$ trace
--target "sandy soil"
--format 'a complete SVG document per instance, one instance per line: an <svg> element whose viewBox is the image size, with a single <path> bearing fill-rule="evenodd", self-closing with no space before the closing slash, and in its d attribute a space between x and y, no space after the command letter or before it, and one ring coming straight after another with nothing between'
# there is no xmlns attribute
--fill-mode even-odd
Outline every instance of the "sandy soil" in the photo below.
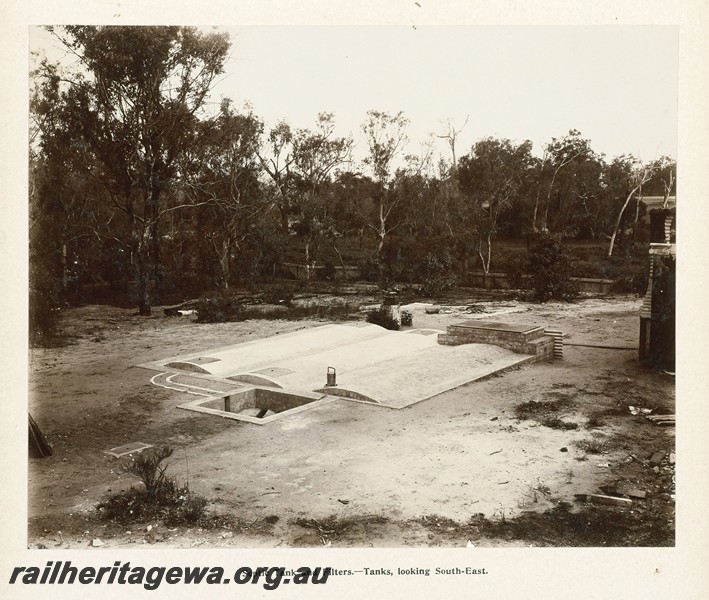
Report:
<svg viewBox="0 0 709 600"><path fill-rule="evenodd" d="M598 493L602 484L631 484L648 492L648 500L636 500L636 511L647 511L673 525L673 476L674 428L659 427L629 411L628 405L652 408L657 413L674 413L674 377L646 369L637 362L638 298L584 300L573 304L478 303L495 320L553 326L567 334L563 360L526 366L451 391L403 410L394 410L341 400L262 426L206 416L174 408L194 397L149 385L153 372L134 366L157 359L301 329L318 324L311 321L251 321L223 324L195 324L190 317L137 317L132 310L93 306L64 311L62 322L71 344L32 351L29 409L55 450L53 457L29 461L29 543L34 547L85 547L96 537L108 548L156 543L168 547L237 547L332 545L361 547L382 546L464 545L473 533L464 524L478 512L499 523L532 511L542 512L563 502L574 503L575 493ZM126 528L99 522L94 505L111 494L137 484L105 450L131 442L172 445L176 450L168 471L210 500L210 512L233 516L233 524L219 529L171 528L145 523ZM534 419L517 419L514 407L530 401L563 401L565 408L557 416L577 429L553 429ZM423 305L413 305L415 327L439 328L473 315L454 305L440 314L426 315ZM529 545L529 540L506 537L476 538L476 545ZM652 545L672 544L659 533ZM551 541L559 545L574 544L564 537ZM661 461L649 462L658 451L665 453Z"/></svg>

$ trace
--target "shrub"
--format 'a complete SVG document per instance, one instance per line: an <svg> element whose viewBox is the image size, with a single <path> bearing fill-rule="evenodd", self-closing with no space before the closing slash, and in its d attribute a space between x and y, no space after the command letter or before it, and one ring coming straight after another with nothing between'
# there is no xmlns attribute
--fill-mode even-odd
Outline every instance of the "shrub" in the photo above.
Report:
<svg viewBox="0 0 709 600"><path fill-rule="evenodd" d="M563 245L559 236L546 234L535 236L529 246L528 259L530 278L530 286L535 300L545 302L552 299L571 301L578 293L575 285L570 279L573 267L568 249Z"/></svg>
<svg viewBox="0 0 709 600"><path fill-rule="evenodd" d="M529 266L528 257L516 255L507 260L507 269L509 285L513 289L523 289L526 284L524 276L528 272Z"/></svg>
<svg viewBox="0 0 709 600"><path fill-rule="evenodd" d="M422 282L420 292L425 296L431 296L444 291L448 291L458 285L460 279L458 274L454 267L452 254L445 249L437 252L428 252L424 258L423 262L420 267L417 274Z"/></svg>
<svg viewBox="0 0 709 600"><path fill-rule="evenodd" d="M299 290L301 286L294 284L289 284L268 287L263 293L262 298L265 303L272 304L278 304L286 306L291 306L293 300L296 294Z"/></svg>
<svg viewBox="0 0 709 600"><path fill-rule="evenodd" d="M386 307L380 307L379 309L369 312L365 319L368 322L385 328L389 330L400 330L400 325L399 321L392 317L391 313Z"/></svg>
<svg viewBox="0 0 709 600"><path fill-rule="evenodd" d="M188 486L181 486L172 478L166 475L167 466L162 463L173 454L173 449L168 445L146 450L124 467L124 472L136 475L141 481L144 487L138 488L133 486L126 491L113 495L96 506L103 519L119 522L123 524L148 520L159 519L170 525L179 524L194 524L200 522L205 515L207 500L189 492Z"/></svg>
<svg viewBox="0 0 709 600"><path fill-rule="evenodd" d="M364 258L359 261L358 264L361 279L368 282L377 282L380 278L380 271L378 263L376 260L369 258Z"/></svg>
<svg viewBox="0 0 709 600"><path fill-rule="evenodd" d="M318 279L326 281L333 281L336 277L336 269L334 263L330 261L326 261L323 265L323 268L318 271Z"/></svg>
<svg viewBox="0 0 709 600"><path fill-rule="evenodd" d="M601 454L608 451L608 444L606 441L598 439L586 439L582 440L579 440L572 442L577 448L587 454Z"/></svg>
<svg viewBox="0 0 709 600"><path fill-rule="evenodd" d="M195 308L197 312L197 322L202 323L211 323L228 322L241 320L242 307L236 298L222 291L218 295L201 299L197 301Z"/></svg>
<svg viewBox="0 0 709 600"><path fill-rule="evenodd" d="M410 311L404 310L402 311L401 312L401 326L412 326L413 324L413 315Z"/></svg>
<svg viewBox="0 0 709 600"><path fill-rule="evenodd" d="M162 463L173 454L174 450L168 446L161 446L161 447L148 450L138 455L125 469L125 471L139 477L149 493L155 494L165 486L166 478L165 474L166 468Z"/></svg>
<svg viewBox="0 0 709 600"><path fill-rule="evenodd" d="M460 280L459 276L455 273L451 272L443 272L429 276L424 280L419 290L420 294L427 297L434 296L441 292L450 290L456 287Z"/></svg>

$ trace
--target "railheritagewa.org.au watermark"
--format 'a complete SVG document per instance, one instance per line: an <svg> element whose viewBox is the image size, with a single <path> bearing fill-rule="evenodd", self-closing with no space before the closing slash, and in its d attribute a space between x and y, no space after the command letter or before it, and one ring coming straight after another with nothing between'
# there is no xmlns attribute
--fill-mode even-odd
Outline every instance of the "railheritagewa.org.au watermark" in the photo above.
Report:
<svg viewBox="0 0 709 600"><path fill-rule="evenodd" d="M239 567L231 573L219 566L195 566L191 567L167 566L135 566L128 562L115 561L112 566L93 567L89 566L80 567L73 565L71 561L48 561L43 567L33 566L15 566L9 579L9 584L30 585L137 585L149 590L154 590L163 584L174 585L257 584L268 590L274 590L283 584L325 584L335 571L329 567L286 569L285 567Z"/></svg>

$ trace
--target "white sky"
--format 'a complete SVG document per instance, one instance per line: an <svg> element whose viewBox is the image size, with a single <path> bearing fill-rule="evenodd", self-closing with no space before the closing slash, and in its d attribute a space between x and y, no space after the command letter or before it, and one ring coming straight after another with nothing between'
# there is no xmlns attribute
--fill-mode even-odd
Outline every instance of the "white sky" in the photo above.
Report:
<svg viewBox="0 0 709 600"><path fill-rule="evenodd" d="M402 112L410 119L408 152L417 153L429 133L444 134L448 118L459 128L470 117L455 146L459 157L477 140L487 136L505 137L517 141L532 140L536 154L551 137L560 137L574 127L591 140L593 148L611 158L628 152L648 161L666 154L677 157L678 36L676 27L628 26L354 26L256 26L227 29L232 37L232 52L223 75L210 96L216 107L221 97L230 97L239 105L249 101L255 113L270 126L284 118L296 127L312 127L319 111L334 112L339 136L352 134L357 144L355 156L361 158L366 150L359 130L368 109ZM451 154L445 141L437 139L436 148L447 160ZM48 46L43 33L33 37L37 47Z"/></svg>

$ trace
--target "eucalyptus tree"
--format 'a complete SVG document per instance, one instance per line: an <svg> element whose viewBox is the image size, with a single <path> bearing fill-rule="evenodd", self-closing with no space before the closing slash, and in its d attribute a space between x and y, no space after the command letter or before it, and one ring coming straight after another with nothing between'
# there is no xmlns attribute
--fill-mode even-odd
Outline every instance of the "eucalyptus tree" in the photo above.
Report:
<svg viewBox="0 0 709 600"><path fill-rule="evenodd" d="M603 155L597 154L590 148L558 173L552 195L549 202L548 228L566 237L585 238L597 238L603 230L603 204L606 196L603 185L606 165Z"/></svg>
<svg viewBox="0 0 709 600"><path fill-rule="evenodd" d="M217 116L200 123L194 146L188 154L189 159L185 163L182 191L193 198L194 202L204 205L197 218L202 236L209 244L217 260L219 268L218 284L228 290L232 279L234 262L243 254L256 220L266 211L268 205L261 182L262 165L258 155L263 127L263 123L251 111L238 112L233 109L230 100L224 99Z"/></svg>
<svg viewBox="0 0 709 600"><path fill-rule="evenodd" d="M381 270L383 266L383 249L387 237L400 223L392 223L391 217L393 212L400 200L400 196L390 193L389 186L395 170L396 159L400 156L407 141L406 128L409 122L402 112L392 115L385 112L370 110L367 114L367 118L362 126L368 149L368 154L364 161L371 171L372 176L377 185L373 213L368 219L368 225L374 232L377 238L377 254Z"/></svg>
<svg viewBox="0 0 709 600"><path fill-rule="evenodd" d="M664 199L663 206L667 206L670 196L675 193L676 179L676 162L669 157L664 157L645 163L630 155L624 155L615 159L611 165L624 180L625 193L623 202L618 211L610 236L607 256L612 257L617 237L622 228L625 212L632 199L635 198L636 206L634 221L637 223L640 205L643 195L652 194L661 195Z"/></svg>
<svg viewBox="0 0 709 600"><path fill-rule="evenodd" d="M591 152L590 141L581 137L581 133L573 128L567 135L560 138L554 138L544 147L543 156L538 162L538 189L535 202L532 221L532 230L536 233L540 232L544 233L548 232L548 223L552 194L556 180L562 170L570 165L576 160ZM540 207L543 188L546 192L543 205Z"/></svg>
<svg viewBox="0 0 709 600"><path fill-rule="evenodd" d="M69 26L50 29L77 61L74 71L61 76L56 66L45 61L39 71L43 109L53 113L53 120L40 143L45 149L52 144L68 143L75 151L72 155L77 176L94 180L103 192L95 198L110 206L112 218L102 226L109 234L118 230L113 215L121 213L130 238L122 240L129 246L138 287L139 314L148 315L159 291L160 271L160 221L165 214L183 207L177 202L167 203L171 184L179 175L179 159L194 138L195 128L215 79L221 74L230 46L226 33L203 33L194 28L168 27Z"/></svg>
<svg viewBox="0 0 709 600"><path fill-rule="evenodd" d="M288 235L290 231L290 217L294 209L293 203L295 198L294 185L295 181L291 170L295 159L293 151L294 131L287 121L281 120L268 133L265 140L261 145L258 154L263 169L267 175L270 182L272 203L279 210L282 233Z"/></svg>
<svg viewBox="0 0 709 600"><path fill-rule="evenodd" d="M517 145L507 139L486 138L474 144L469 154L460 158L457 171L458 178L464 201L461 208L461 226L474 233L485 279L490 271L492 252L492 241L498 232L501 215L517 201L530 173L533 162L531 154L532 143L527 141Z"/></svg>
<svg viewBox="0 0 709 600"><path fill-rule="evenodd" d="M293 152L292 171L296 179L298 192L296 201L297 207L297 222L294 229L303 241L307 279L316 262L320 244L323 239L329 239L337 252L335 240L339 234L333 212L333 192L332 185L333 177L338 169L351 161L352 138L346 137L338 137L334 135L335 120L333 113L319 113L315 130L303 129L296 130L293 140Z"/></svg>

